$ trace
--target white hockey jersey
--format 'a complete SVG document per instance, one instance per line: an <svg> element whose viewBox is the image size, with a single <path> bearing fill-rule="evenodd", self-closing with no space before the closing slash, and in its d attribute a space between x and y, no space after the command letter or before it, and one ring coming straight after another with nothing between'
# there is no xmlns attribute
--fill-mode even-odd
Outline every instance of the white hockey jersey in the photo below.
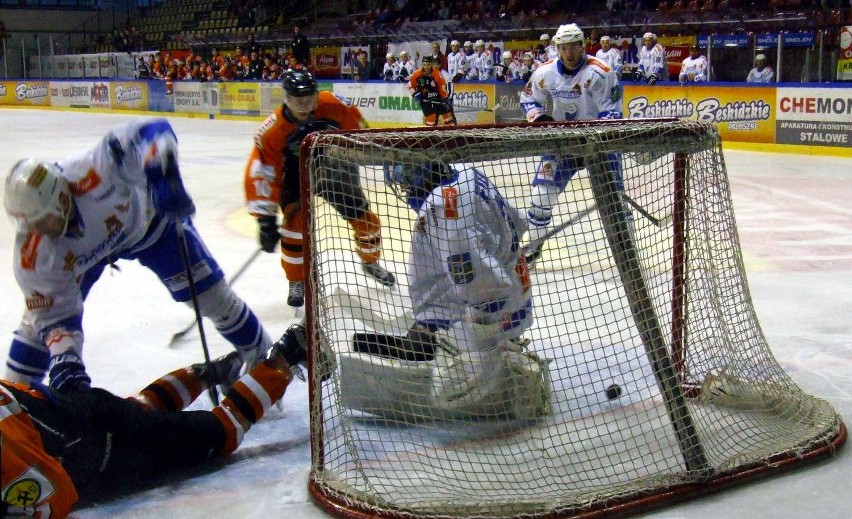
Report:
<svg viewBox="0 0 852 519"><path fill-rule="evenodd" d="M690 56L683 60L681 70L679 74L679 80L681 83L707 81L708 62L705 56L700 56L693 58Z"/></svg>
<svg viewBox="0 0 852 519"><path fill-rule="evenodd" d="M447 56L447 69L450 77L453 81L466 77L469 68L465 54L460 50L457 52L450 52Z"/></svg>
<svg viewBox="0 0 852 519"><path fill-rule="evenodd" d="M38 333L57 322L83 315L83 301L79 283L84 273L99 261L142 246L158 238L163 231L163 221L156 217L143 166L144 159L153 154L157 147L172 146L176 143L172 130L164 119L138 121L116 129L105 137L97 146L83 153L57 162L62 176L70 182L77 219L64 236L53 238L35 233L17 233L13 269L18 283L26 299L26 315Z"/></svg>
<svg viewBox="0 0 852 519"><path fill-rule="evenodd" d="M656 44L649 49L644 45L639 49L638 56L638 66L637 71L647 78L653 74L657 75L658 79L663 81L668 80L668 73L665 48L660 44Z"/></svg>
<svg viewBox="0 0 852 519"><path fill-rule="evenodd" d="M503 339L519 337L532 323L532 294L521 248L519 243L527 228L526 218L507 201L484 174L469 164L453 165L456 178L435 188L420 208L413 236L408 268L410 291L416 321L432 323L445 328L466 319L481 324L502 323Z"/></svg>
<svg viewBox="0 0 852 519"><path fill-rule="evenodd" d="M470 60L470 68L467 75L467 79L472 80L486 81L493 78L493 61L491 52L487 50L480 53L474 53L472 58Z"/></svg>
<svg viewBox="0 0 852 519"><path fill-rule="evenodd" d="M413 60L410 59L405 61L400 60L398 63L399 65L399 73L398 77L401 82L407 82L410 77L417 69L417 68Z"/></svg>
<svg viewBox="0 0 852 519"><path fill-rule="evenodd" d="M621 77L622 67L622 58L621 51L615 47L611 47L606 51L600 48L596 53L595 57L608 65L618 77Z"/></svg>
<svg viewBox="0 0 852 519"><path fill-rule="evenodd" d="M773 69L767 66L762 69L764 70L758 70L757 68L753 68L749 73L747 77L746 81L750 83L771 83L774 77L774 73Z"/></svg>
<svg viewBox="0 0 852 519"><path fill-rule="evenodd" d="M383 67L382 78L384 81L388 81L399 82L399 71L400 67L398 62L394 61L395 62L391 64L386 62Z"/></svg>
<svg viewBox="0 0 852 519"><path fill-rule="evenodd" d="M525 113L527 120L531 122L544 113L544 108L548 99L552 102L553 109L551 116L556 120L586 120L600 118L622 118L621 105L622 91L616 75L606 64L596 58L586 55L580 65L572 72L567 70L561 60L554 60L541 65L535 70L520 95L521 108Z"/></svg>

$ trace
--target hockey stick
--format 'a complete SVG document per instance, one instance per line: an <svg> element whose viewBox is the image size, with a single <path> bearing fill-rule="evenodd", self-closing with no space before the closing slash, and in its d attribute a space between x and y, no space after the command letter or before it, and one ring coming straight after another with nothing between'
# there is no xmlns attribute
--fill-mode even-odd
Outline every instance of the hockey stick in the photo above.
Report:
<svg viewBox="0 0 852 519"><path fill-rule="evenodd" d="M203 326L197 292L191 267L188 248L184 229L181 221L175 222L177 230L180 252L188 282L188 284L199 333L204 359L205 366L209 373L213 373L209 351L207 344ZM214 406L219 406L219 399L217 390L215 385L211 385L207 388Z"/></svg>
<svg viewBox="0 0 852 519"><path fill-rule="evenodd" d="M237 270L227 281L229 285L231 285L236 282L239 278L248 268L260 254L262 252L262 248L257 248L251 255ZM182 340L195 326L197 320L194 320L177 332L173 334L168 344L168 347L174 347L176 343Z"/></svg>
<svg viewBox="0 0 852 519"><path fill-rule="evenodd" d="M554 236L561 233L567 228L577 223L593 212L597 210L597 204L593 204L588 207L567 220L549 230L540 240L539 245L534 249L530 248L528 243L522 249L522 254L527 258L528 268L532 271L538 263L537 259L541 252L542 248L547 241Z"/></svg>
<svg viewBox="0 0 852 519"><path fill-rule="evenodd" d="M652 215L643 207L640 204L624 193L622 191L621 196L624 201L652 223L654 226L659 227L667 223L670 218L668 217L662 220L657 218Z"/></svg>
<svg viewBox="0 0 852 519"><path fill-rule="evenodd" d="M349 293L342 286L336 286L333 290L331 297L331 304L341 308L353 317L362 321L377 330L384 330L393 336L395 331L406 331L414 324L415 320L413 317L405 313L394 318L388 318L370 308L360 298Z"/></svg>

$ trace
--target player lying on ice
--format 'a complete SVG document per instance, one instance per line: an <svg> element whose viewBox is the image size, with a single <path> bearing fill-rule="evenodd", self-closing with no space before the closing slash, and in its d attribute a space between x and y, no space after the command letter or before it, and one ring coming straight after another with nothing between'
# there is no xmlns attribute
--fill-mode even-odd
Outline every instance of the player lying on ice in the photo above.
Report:
<svg viewBox="0 0 852 519"><path fill-rule="evenodd" d="M520 338L533 322L530 281L519 241L526 229L526 221L482 172L467 164L451 165L433 163L424 165L392 165L385 168L386 182L418 213L408 261L409 291L416 321L405 336L364 333L354 334L353 353L340 354L340 373L344 406L375 414L410 420L417 418L504 418L533 419L549 413L546 362L523 350L527 342Z"/></svg>
<svg viewBox="0 0 852 519"><path fill-rule="evenodd" d="M133 398L121 398L101 389L80 385L60 391L40 385L32 387L0 380L0 434L2 438L2 497L0 516L55 518L66 517L79 499L87 503L143 488L173 471L197 466L233 452L240 444L245 434L284 393L292 378L291 368L306 361L304 328L294 324L248 373L239 377L241 362L237 351L206 365L200 364L176 370L153 382ZM230 387L220 405L210 410L182 411L211 385L222 385ZM334 366L322 364L327 368L320 376L327 376Z"/></svg>

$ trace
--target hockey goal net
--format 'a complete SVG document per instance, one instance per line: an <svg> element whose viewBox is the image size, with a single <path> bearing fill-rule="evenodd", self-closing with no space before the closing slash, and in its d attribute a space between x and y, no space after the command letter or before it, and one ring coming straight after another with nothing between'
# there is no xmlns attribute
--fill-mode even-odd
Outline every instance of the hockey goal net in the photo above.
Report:
<svg viewBox="0 0 852 519"><path fill-rule="evenodd" d="M474 517L481 518L590 516L658 506L833 453L846 440L846 426L828 403L801 391L776 361L760 329L749 293L719 136L713 126L694 122L632 120L573 124L489 126L315 134L302 147L302 195L307 206L307 319L313 359L323 341L337 354L338 368L325 382L310 370L312 461L309 487L314 500L332 514L343 517ZM351 350L354 335L362 331L401 335L412 322L406 267L417 215L384 180L384 165L414 163L472 164L498 186L504 197L525 213L529 203L530 182L545 153L580 157L584 166L569 183L554 211L553 227L573 221L549 240L531 273L535 324L526 332L527 350L539 356L547 387L547 413L536 419L454 417L436 411L428 402L429 362L361 358ZM382 262L398 276L396 288L385 288L361 272L346 221L330 206L328 190L346 192L355 177L383 225ZM619 167L624 180L623 191L613 179ZM396 376L404 367L412 376Z"/></svg>

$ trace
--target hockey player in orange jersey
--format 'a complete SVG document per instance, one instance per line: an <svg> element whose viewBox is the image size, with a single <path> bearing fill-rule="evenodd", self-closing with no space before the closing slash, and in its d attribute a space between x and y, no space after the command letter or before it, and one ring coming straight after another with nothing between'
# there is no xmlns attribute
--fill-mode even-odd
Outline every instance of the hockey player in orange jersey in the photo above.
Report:
<svg viewBox="0 0 852 519"><path fill-rule="evenodd" d="M279 241L282 253L281 263L290 285L287 303L298 308L304 304L304 278L302 220L304 216L300 201L299 162L299 148L303 139L312 132L331 129L351 130L367 127L360 111L329 92L318 92L316 81L308 71L290 69L283 73L284 102L255 131L253 148L245 169L244 182L248 210L258 220L260 245L265 252L273 252ZM344 172L350 176L334 183L335 187L343 186L346 191L327 189L316 193L330 203L352 228L357 251L365 272L387 287L395 285L395 276L380 265L381 245L381 224L378 216L372 212L359 183L357 169ZM279 229L277 218L279 206L283 214L283 220Z"/></svg>
<svg viewBox="0 0 852 519"><path fill-rule="evenodd" d="M445 125L456 125L456 119L452 107L447 84L439 69L434 66L434 57L425 55L422 59L422 67L414 72L409 79L409 90L414 99L420 104L424 115L426 126L437 126L440 115Z"/></svg>
<svg viewBox="0 0 852 519"><path fill-rule="evenodd" d="M36 384L32 387L0 380L0 477L3 491L0 503L0 517L21 517L58 518L67 517L77 501L89 503L149 486L172 471L189 468L231 453L238 447L245 434L284 393L293 375L291 368L306 361L305 330L301 325L293 325L270 350L266 358L240 378L239 371L242 363L238 353L234 352L206 365L200 364L176 370L155 381L133 398L121 398L101 389L78 386L62 391ZM211 410L182 411L212 384L231 386L221 404ZM324 353L319 376L325 379L334 368L333 357Z"/></svg>

